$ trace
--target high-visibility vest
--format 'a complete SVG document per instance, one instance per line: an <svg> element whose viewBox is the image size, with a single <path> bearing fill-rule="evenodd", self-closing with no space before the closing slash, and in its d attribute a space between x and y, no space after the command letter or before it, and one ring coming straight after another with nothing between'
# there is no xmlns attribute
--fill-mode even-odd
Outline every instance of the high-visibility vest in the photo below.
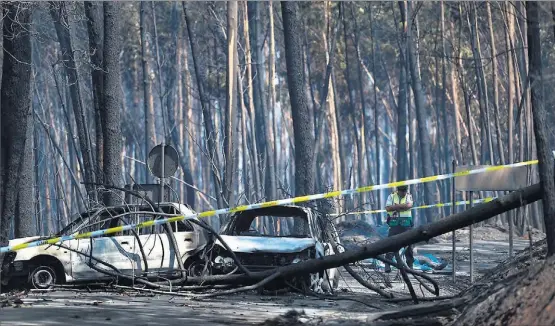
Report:
<svg viewBox="0 0 555 326"><path fill-rule="evenodd" d="M410 209L403 211L398 213L398 219L391 219L389 226L395 226L399 225L404 226L412 226L412 216L411 211ZM408 193L401 199L397 192L393 192L390 196L392 196L392 200L393 204L406 204L407 200L411 195ZM388 212L387 214L390 216L397 212Z"/></svg>

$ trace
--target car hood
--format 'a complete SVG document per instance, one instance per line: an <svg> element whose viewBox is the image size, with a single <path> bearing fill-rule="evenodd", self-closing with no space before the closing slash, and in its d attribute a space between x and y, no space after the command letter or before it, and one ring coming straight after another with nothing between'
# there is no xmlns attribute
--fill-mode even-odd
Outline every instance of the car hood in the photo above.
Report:
<svg viewBox="0 0 555 326"><path fill-rule="evenodd" d="M234 252L250 253L257 252L289 253L299 252L311 247L316 247L317 241L312 238L301 238L279 237L267 237L245 236L237 236L221 235L221 237L230 248ZM220 241L218 239L215 243L223 247Z"/></svg>
<svg viewBox="0 0 555 326"><path fill-rule="evenodd" d="M34 236L30 237L18 238L10 240L9 241L9 246L13 246L25 243L39 240L44 237L38 236ZM47 237L46 239L48 239Z"/></svg>

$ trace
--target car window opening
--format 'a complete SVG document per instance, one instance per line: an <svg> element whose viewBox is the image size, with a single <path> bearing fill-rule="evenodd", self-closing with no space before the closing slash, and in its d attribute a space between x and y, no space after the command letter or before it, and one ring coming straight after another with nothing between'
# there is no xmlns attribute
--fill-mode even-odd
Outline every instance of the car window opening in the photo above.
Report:
<svg viewBox="0 0 555 326"><path fill-rule="evenodd" d="M280 237L310 237L310 231L307 219L303 216L290 216L268 215L259 215L250 219L250 221L241 221L236 224L235 234L245 236L257 236Z"/></svg>

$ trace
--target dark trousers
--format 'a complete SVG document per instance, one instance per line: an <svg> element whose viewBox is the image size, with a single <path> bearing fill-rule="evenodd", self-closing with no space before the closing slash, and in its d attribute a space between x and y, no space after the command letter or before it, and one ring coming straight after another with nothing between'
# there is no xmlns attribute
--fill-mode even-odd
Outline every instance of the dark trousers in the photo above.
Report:
<svg viewBox="0 0 555 326"><path fill-rule="evenodd" d="M410 245L405 249L405 254L406 260L408 267L412 269L414 261L413 250L413 249L412 245ZM413 229L411 227L407 227L398 225L400 226L396 226L390 227L389 231L388 236L389 237L402 233L411 229ZM392 252L386 254L386 258L390 260L396 255ZM390 269L390 265L386 264L385 266L386 270ZM400 264L402 262L396 262Z"/></svg>

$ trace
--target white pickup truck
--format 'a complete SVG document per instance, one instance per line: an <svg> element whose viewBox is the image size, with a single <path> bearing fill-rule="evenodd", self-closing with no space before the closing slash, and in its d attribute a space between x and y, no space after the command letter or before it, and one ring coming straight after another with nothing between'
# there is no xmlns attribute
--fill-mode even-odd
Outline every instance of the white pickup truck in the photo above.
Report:
<svg viewBox="0 0 555 326"><path fill-rule="evenodd" d="M69 240L58 245L43 245L6 253L0 275L1 284L7 285L13 282L26 281L31 288L46 289L55 284L98 281L112 278L101 270L113 271L116 269L119 273L134 276L142 275L154 279L158 276L171 278L179 269L175 253L171 244L170 236L165 233L162 224L151 227L136 230L136 235L129 231L93 238ZM93 231L129 224L168 217L154 212L150 206L140 205L123 205L115 207L97 209L82 213L55 236L68 235ZM205 229L184 219L170 224L177 243L177 247L186 266L189 261L189 257L193 256L207 244L209 235ZM189 215L195 213L186 206L178 203L163 203L158 205L165 214ZM40 240L40 236L9 240L9 246ZM98 261L109 263L112 268Z"/></svg>

